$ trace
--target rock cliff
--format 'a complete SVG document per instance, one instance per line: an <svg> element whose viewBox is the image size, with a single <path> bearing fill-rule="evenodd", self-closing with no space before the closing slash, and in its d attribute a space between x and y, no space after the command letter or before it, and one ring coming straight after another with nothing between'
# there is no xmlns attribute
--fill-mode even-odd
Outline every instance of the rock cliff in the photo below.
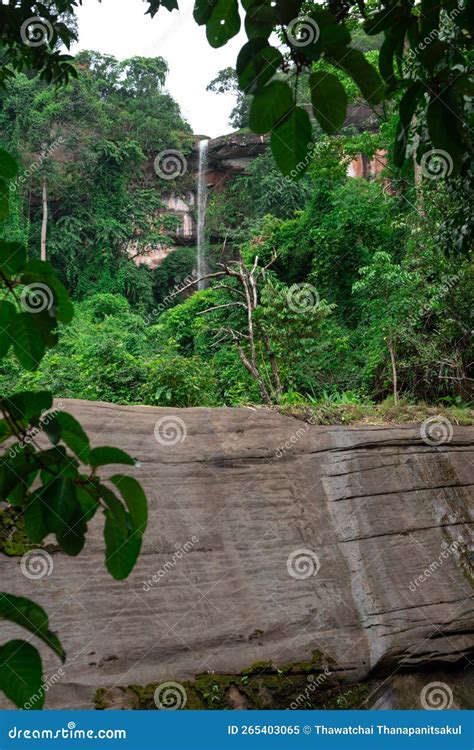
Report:
<svg viewBox="0 0 474 750"><path fill-rule="evenodd" d="M101 518L94 521L84 552L76 560L51 550L49 574L36 581L21 573L20 558L0 555L0 574L8 591L32 597L49 611L53 629L59 632L69 656L62 675L48 689L47 705L54 708L117 707L154 707L155 686L170 681L178 683L190 707L388 707L419 708L426 700L426 686L444 684L450 708L467 707L474 693L466 667L473 644L472 571L469 554L471 538L474 428L457 426L450 441L438 446L422 441L419 426L387 427L321 427L262 409L167 409L72 401L64 406L80 420L96 445L114 444L127 450L138 460L133 472L147 490L151 516L141 557L130 578L115 583L105 571ZM42 649L50 678L60 666ZM18 638L19 630L13 626L4 629Z"/></svg>

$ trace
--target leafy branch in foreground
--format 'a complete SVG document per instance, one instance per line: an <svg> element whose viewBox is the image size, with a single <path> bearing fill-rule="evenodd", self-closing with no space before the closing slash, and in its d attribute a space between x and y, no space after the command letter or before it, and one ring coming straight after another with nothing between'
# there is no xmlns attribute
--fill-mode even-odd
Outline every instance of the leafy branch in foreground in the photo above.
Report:
<svg viewBox="0 0 474 750"><path fill-rule="evenodd" d="M56 0L46 3L20 0L0 4L0 42L2 49L2 63L0 67L0 85L24 69L36 70L46 82L64 83L71 77L76 77L76 71L72 63L73 56L61 53L60 49L63 45L68 49L77 38L71 14L82 4L82 0Z"/></svg>
<svg viewBox="0 0 474 750"><path fill-rule="evenodd" d="M294 172L311 146L311 127L307 108L300 105L299 89L308 85L307 96L316 120L323 131L329 135L340 129L346 118L348 96L338 77L340 70L351 78L368 104L379 115L381 102L393 100L398 110L398 125L394 147L395 162L400 167L413 146L418 164L434 150L442 153L433 155L447 161L448 176L455 177L468 168L472 147L469 135L470 99L473 93L472 70L469 57L473 26L472 7L457 0L442 0L438 4L427 0L415 4L409 0L383 0L377 4L339 0L317 3L301 0L209 0L195 0L194 17L197 24L205 27L209 44L216 48L223 46L241 30L242 17L248 41L241 49L236 62L236 72L241 91L252 97L248 124L257 133L271 133L272 152L283 174L298 178L305 169ZM383 36L378 63L373 66L356 45L361 32L370 37ZM176 0L148 0L150 14L154 16L161 6L171 11L178 7ZM269 40L275 31L281 42L278 50ZM287 73L286 80L277 79L280 73ZM325 69L328 63L333 73Z"/></svg>
<svg viewBox="0 0 474 750"><path fill-rule="evenodd" d="M114 578L120 580L128 576L137 560L147 522L147 502L142 487L133 477L115 473L104 481L97 471L108 465L134 465L134 459L122 450L111 447L91 447L88 437L76 419L54 406L52 393L26 391L0 397L0 442L9 441L0 460L0 501L14 507L22 515L27 536L33 544L41 545L48 535L54 534L58 545L68 555L77 556L83 548L88 524L100 508L105 518L104 533L107 569ZM36 370L47 348L55 347L58 340L57 325L72 320L73 308L65 289L48 263L27 258L26 249L19 243L0 241L0 286L4 293L0 303L0 359L4 358L12 347L18 362L26 370ZM36 648L24 640L11 640L0 647L0 688L18 707L28 707L32 695L36 696L35 707L41 707L44 701L41 658ZM27 599L0 592L0 617L23 627L41 639L64 661L65 656L57 636L49 630L47 615L38 605ZM15 176L17 165L6 152L0 152L0 176L5 182ZM42 434L50 441L50 447L43 447Z"/></svg>
<svg viewBox="0 0 474 750"><path fill-rule="evenodd" d="M408 0L382 0L374 5L364 0L328 0L318 3L306 0L195 0L193 16L197 24L205 27L209 44L214 48L222 47L244 27L248 40L239 52L235 66L239 87L251 99L249 119L251 128L258 133L272 133L271 146L276 161L283 174L300 178L304 168L294 172L311 148L311 126L307 108L301 105L301 90L304 85L316 121L325 133L337 131L346 119L347 93L337 76L341 71L350 77L370 107L379 115L382 102L392 100L398 111L398 125L394 146L395 161L400 167L412 149L420 165L426 154L447 161L447 176L454 178L467 172L472 153L469 124L473 91L471 49L473 28L472 4L463 0L422 0L419 4ZM58 52L61 43L68 47L76 36L75 13L82 0L55 0L47 5L33 0L12 0L6 5L0 5L0 38L6 61L0 60L0 84L21 69L37 70L47 82L63 82L76 73L69 56ZM383 37L377 64L373 65L357 46L362 34L370 39ZM178 9L178 0L147 0L147 13L153 18L162 6L169 11ZM281 42L278 48L271 42L275 32ZM280 73L286 74L286 80L278 80Z"/></svg>

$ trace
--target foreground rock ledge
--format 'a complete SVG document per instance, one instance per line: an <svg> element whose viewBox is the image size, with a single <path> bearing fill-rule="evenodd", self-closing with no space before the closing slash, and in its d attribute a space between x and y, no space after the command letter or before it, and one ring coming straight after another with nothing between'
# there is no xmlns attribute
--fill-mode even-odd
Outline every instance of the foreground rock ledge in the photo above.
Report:
<svg viewBox="0 0 474 750"><path fill-rule="evenodd" d="M118 687L157 684L166 680L188 682L200 673L237 674L259 661L268 663L252 670L257 676L282 665L284 673L324 674L324 690L375 679L392 684L407 674L411 682L426 670L445 670L457 664L461 672L473 644L472 574L468 550L472 537L474 428L456 426L450 441L436 446L422 441L419 426L383 427L316 427L265 409L168 409L63 400L63 406L80 420L95 445L115 445L128 451L138 460L132 474L143 483L149 499L150 520L140 561L127 581L115 583L105 571L101 517L94 520L84 552L76 559L54 552L52 574L34 582L20 573L19 558L0 556L0 574L7 590L36 599L47 611L67 650L68 660L60 676L48 690L47 705L52 708L89 708L99 687L116 696ZM231 706L247 708L247 697L231 684ZM50 679L60 665L41 648ZM2 633L19 637L19 629L2 627ZM378 699L381 707L392 707L386 697Z"/></svg>

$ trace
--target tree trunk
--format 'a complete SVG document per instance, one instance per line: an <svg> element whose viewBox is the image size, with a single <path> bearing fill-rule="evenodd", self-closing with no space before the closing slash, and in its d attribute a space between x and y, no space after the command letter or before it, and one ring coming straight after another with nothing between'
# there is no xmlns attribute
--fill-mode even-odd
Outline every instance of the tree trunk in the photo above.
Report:
<svg viewBox="0 0 474 750"><path fill-rule="evenodd" d="M264 342L266 351L270 362L273 378L273 384L274 388L277 398L281 395L283 390L279 373L278 365L268 336L265 331L262 331L262 335Z"/></svg>
<svg viewBox="0 0 474 750"><path fill-rule="evenodd" d="M42 197L42 215L41 238L41 243L40 256L42 261L46 261L47 256L46 251L46 239L47 235L48 215L48 204L47 183L46 176L43 176Z"/></svg>
<svg viewBox="0 0 474 750"><path fill-rule="evenodd" d="M393 392L394 404L397 405L398 403L398 381L396 363L396 355L395 348L392 336L392 331L390 330L389 336L387 340L387 344L390 355L392 370Z"/></svg>
<svg viewBox="0 0 474 750"><path fill-rule="evenodd" d="M259 372L257 367L252 364L248 359L243 351L242 347L238 346L237 347L238 354L242 362L248 371L257 383L259 388L262 399L267 405L272 405L272 400L270 396L267 391L264 381Z"/></svg>

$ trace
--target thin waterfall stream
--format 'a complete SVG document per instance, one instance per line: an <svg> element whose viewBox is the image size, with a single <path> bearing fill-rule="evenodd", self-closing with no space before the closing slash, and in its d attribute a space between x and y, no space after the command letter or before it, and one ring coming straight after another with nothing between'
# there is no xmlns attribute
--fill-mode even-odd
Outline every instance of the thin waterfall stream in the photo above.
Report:
<svg viewBox="0 0 474 750"><path fill-rule="evenodd" d="M197 267L198 279L201 279L198 283L198 289L201 290L206 287L205 281L201 278L206 274L206 241L205 230L206 216L207 194L207 180L208 144L209 140L200 140L199 145L198 179L197 190Z"/></svg>

